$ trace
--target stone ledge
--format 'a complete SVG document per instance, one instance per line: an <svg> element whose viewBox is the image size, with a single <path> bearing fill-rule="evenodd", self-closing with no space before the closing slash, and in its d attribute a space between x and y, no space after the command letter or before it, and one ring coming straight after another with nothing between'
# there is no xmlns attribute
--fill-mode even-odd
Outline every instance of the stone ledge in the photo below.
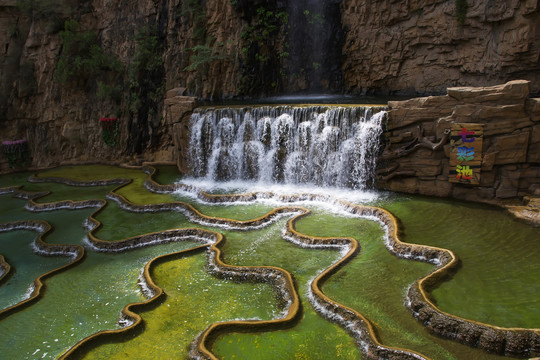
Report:
<svg viewBox="0 0 540 360"><path fill-rule="evenodd" d="M454 87L446 89L449 96L460 102L469 103L496 103L499 105L523 102L529 97L530 89L530 81L524 80L514 80L501 85L486 87Z"/></svg>

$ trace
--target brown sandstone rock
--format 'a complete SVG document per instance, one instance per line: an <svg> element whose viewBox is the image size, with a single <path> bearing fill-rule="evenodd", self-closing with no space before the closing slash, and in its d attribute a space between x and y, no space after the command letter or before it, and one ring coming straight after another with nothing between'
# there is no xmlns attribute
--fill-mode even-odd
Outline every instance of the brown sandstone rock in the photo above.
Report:
<svg viewBox="0 0 540 360"><path fill-rule="evenodd" d="M166 119L168 124L172 124L186 120L188 120L184 117L190 115L197 105L196 97L177 96L170 98L166 98L164 101L164 115Z"/></svg>
<svg viewBox="0 0 540 360"><path fill-rule="evenodd" d="M488 150L488 152L498 152L494 162L495 165L510 164L525 162L527 159L527 151L530 132L524 132L519 134L513 135L501 136L496 138Z"/></svg>
<svg viewBox="0 0 540 360"><path fill-rule="evenodd" d="M540 121L540 98L529 98L527 102L527 109L532 121L536 121L534 122Z"/></svg>
<svg viewBox="0 0 540 360"><path fill-rule="evenodd" d="M175 148L175 151L177 155L176 159L178 168L181 173L188 173L188 165L189 157L188 153L189 139L189 128L185 122L183 123L175 123L172 129Z"/></svg>
<svg viewBox="0 0 540 360"><path fill-rule="evenodd" d="M504 352L505 339L504 332L490 328L488 328L480 335L478 342L479 347L488 351L488 352L499 353L499 354Z"/></svg>
<svg viewBox="0 0 540 360"><path fill-rule="evenodd" d="M390 130L403 127L412 124L424 121L433 121L444 116L450 115L454 106L457 104L457 101L446 96L433 96L429 97L417 98L404 101L389 101L388 105L390 109L388 113L388 129Z"/></svg>
<svg viewBox="0 0 540 360"><path fill-rule="evenodd" d="M529 148L528 147L528 152L527 161L531 163L540 163L540 125L535 125L532 129Z"/></svg>
<svg viewBox="0 0 540 360"><path fill-rule="evenodd" d="M496 103L499 105L523 102L528 98L530 91L530 82L525 80L513 80L515 81L510 81L505 84L488 87L456 87L447 89L448 95L458 101L468 104L472 103L476 104L485 103Z"/></svg>
<svg viewBox="0 0 540 360"><path fill-rule="evenodd" d="M540 90L538 58L540 50L536 27L540 20L540 12L536 0L520 1L515 0L470 1L464 24L460 25L457 20L455 2L441 0L417 1L412 2L343 0L341 4L343 24L348 31L345 41L343 71L346 88L352 91L363 92L390 89L408 94L444 93L448 86L482 86L499 84L518 78L530 80L534 93Z"/></svg>
<svg viewBox="0 0 540 360"><path fill-rule="evenodd" d="M516 197L518 195L519 181L521 174L516 168L511 167L507 167L500 170L500 183L496 191L496 196L501 199L508 198Z"/></svg>
<svg viewBox="0 0 540 360"><path fill-rule="evenodd" d="M495 195L495 189L491 188L477 187L470 187L466 185L456 185L452 191L452 197L457 199L466 200L464 201L474 202L493 203Z"/></svg>

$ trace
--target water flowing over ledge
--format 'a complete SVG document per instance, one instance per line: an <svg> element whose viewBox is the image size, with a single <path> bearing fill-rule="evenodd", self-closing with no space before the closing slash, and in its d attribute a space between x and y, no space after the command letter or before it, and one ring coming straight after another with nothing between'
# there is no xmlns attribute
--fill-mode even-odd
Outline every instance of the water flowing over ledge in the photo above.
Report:
<svg viewBox="0 0 540 360"><path fill-rule="evenodd" d="M367 319L354 310L332 300L322 292L322 284L354 255L358 249L358 243L344 238L319 238L298 233L295 229L296 220L308 214L309 210L290 206L305 201L329 201L328 196L312 194L279 195L272 192L222 195L209 194L190 185L176 184L162 185L153 180L156 169L148 166L141 169L148 175L144 185L147 189L160 193L180 191L191 191L201 200L214 203L235 202L246 202L273 198L289 206L273 210L260 218L244 221L211 217L200 214L179 202L145 205L134 204L115 192L130 182L113 180L118 186L108 194L109 198L124 205L128 211L187 211L204 222L210 221L219 225L238 227L255 227L270 223L275 216L298 213L288 221L283 238L306 247L340 247L343 257L310 281L309 300L317 312L343 326L355 339L360 349L370 358L420 359L425 357L412 351L384 346L378 342L376 333ZM358 205L342 199L335 199L333 204L354 216L369 218L380 223L385 231L384 242L389 251L399 257L432 263L437 267L426 276L419 279L409 287L406 302L408 308L428 329L442 336L495 353L523 356L538 356L539 329L503 328L469 320L443 312L430 300L429 291L444 279L458 264L456 255L449 250L423 245L405 243L400 240L398 234L398 220L386 210L372 206ZM72 352L82 350L96 339L115 334L123 336L141 323L141 318L130 310L147 306L162 296L164 292L152 282L149 270L153 263L191 251L208 251L208 270L226 278L241 280L269 281L281 295L284 307L288 312L269 322L280 326L295 319L298 308L295 301L289 301L298 294L288 279L285 283L280 275L274 278L272 270L264 267L241 267L228 265L220 260L221 234L196 228L179 229L146 234L113 242L102 241L93 235L102 224L93 217L106 206L105 202L89 204L92 200L74 202L66 201L39 204L34 201L45 193L36 193L32 196L26 193L30 199L27 207L34 211L49 210L51 206L60 208L99 207L89 218L87 225L89 229L88 241L111 252L127 250L134 247L186 239L200 238L204 244L179 253L164 255L153 259L145 266L144 273L145 282L152 291L153 297L141 303L128 304L123 311L122 323L126 326L119 330L99 332L81 341L61 358L68 358ZM192 346L192 358L215 358L211 351L213 341L220 332L235 329L251 329L268 326L268 322L251 319L214 323L195 340ZM90 186L90 182L79 182L61 178L39 178L54 182L69 183L73 185ZM77 253L82 255L84 251L80 246L69 246L62 251L70 255ZM36 223L36 232L50 230L48 223ZM16 193L21 191L15 188L3 189L6 193ZM58 252L54 245L48 245L48 251ZM13 224L5 224L7 231L13 230ZM27 222L19 225L23 227L29 226ZM266 274L270 275L270 280L266 279Z"/></svg>
<svg viewBox="0 0 540 360"><path fill-rule="evenodd" d="M386 113L382 107L344 106L281 106L271 107L256 107L230 108L199 108L191 115L189 147L191 175L199 179L224 181L245 180L262 183L306 184L320 186L329 186L362 189L368 188L373 183L376 159L379 152L379 139L382 133L382 124Z"/></svg>

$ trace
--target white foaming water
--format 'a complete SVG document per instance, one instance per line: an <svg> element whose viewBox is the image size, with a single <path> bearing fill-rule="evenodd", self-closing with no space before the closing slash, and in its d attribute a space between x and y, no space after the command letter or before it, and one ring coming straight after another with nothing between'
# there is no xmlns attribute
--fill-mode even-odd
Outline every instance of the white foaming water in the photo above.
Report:
<svg viewBox="0 0 540 360"><path fill-rule="evenodd" d="M226 182L249 181L266 187L270 184L292 184L313 187L365 190L373 184L376 160L379 150L379 140L382 133L382 124L386 112L379 107L342 106L315 106L303 107L277 106L275 107L259 107L204 109L199 109L194 112L190 121L190 172L199 187L202 180L208 183L217 181Z"/></svg>

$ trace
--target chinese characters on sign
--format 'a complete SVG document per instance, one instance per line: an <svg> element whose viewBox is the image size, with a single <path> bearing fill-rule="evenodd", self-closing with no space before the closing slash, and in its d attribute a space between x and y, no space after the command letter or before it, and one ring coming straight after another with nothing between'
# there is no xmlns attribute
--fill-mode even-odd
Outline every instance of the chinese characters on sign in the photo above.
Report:
<svg viewBox="0 0 540 360"><path fill-rule="evenodd" d="M480 173L482 161L483 129L483 124L452 124L451 131L451 147L450 162L449 181L457 183L479 184L480 180Z"/></svg>

